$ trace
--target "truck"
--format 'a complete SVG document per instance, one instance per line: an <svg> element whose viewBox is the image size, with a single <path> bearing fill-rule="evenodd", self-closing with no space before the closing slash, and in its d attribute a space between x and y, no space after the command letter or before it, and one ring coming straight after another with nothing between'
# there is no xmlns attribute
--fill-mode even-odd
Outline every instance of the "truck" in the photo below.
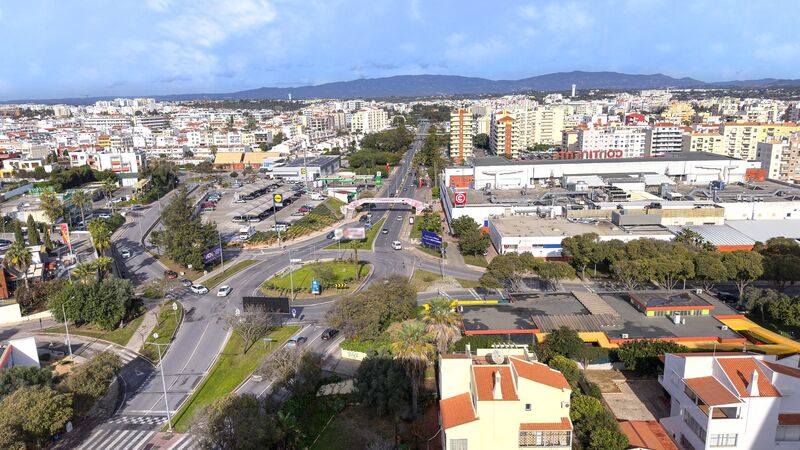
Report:
<svg viewBox="0 0 800 450"><path fill-rule="evenodd" d="M255 227L251 225L247 225L249 226L244 226L239 229L239 239L243 241L249 239L254 233L255 235Z"/></svg>

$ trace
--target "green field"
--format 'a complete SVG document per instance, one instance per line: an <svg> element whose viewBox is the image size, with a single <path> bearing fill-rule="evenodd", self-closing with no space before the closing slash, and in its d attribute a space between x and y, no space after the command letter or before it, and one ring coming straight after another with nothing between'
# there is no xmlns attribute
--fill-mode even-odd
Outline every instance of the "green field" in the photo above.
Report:
<svg viewBox="0 0 800 450"><path fill-rule="evenodd" d="M208 279L203 283L207 288L212 289L233 275L257 263L257 260L244 260L233 263L232 265L227 265L224 271L214 275Z"/></svg>
<svg viewBox="0 0 800 450"><path fill-rule="evenodd" d="M411 283L419 292L423 292L427 289L429 285L435 282L443 280L440 273L433 272L421 269L416 269L411 279Z"/></svg>
<svg viewBox="0 0 800 450"><path fill-rule="evenodd" d="M101 339L115 343L122 346L126 345L138 328L144 318L144 314L127 323L121 328L110 331L101 330L88 325L83 325L79 327L72 325L68 326L70 335L78 335L93 338ZM54 333L65 333L65 329L63 325L59 325L44 330L45 332Z"/></svg>
<svg viewBox="0 0 800 450"><path fill-rule="evenodd" d="M161 344L169 344L180 322L183 312L183 308L180 302L174 302L178 307L177 312L172 309L173 302L167 302L160 307L157 324L147 338L146 342L155 342ZM139 351L139 353L156 363L160 360L158 350L155 345L145 343ZM161 355L163 356L169 348L168 346L161 346ZM152 337L153 333L158 333L158 340Z"/></svg>
<svg viewBox="0 0 800 450"><path fill-rule="evenodd" d="M190 427L198 412L219 398L231 392L258 368L269 354L279 347L300 328L296 326L284 326L276 329L266 335L275 340L268 351L259 341L251 347L247 354L243 354L244 343L237 334L233 333L227 342L218 359L197 389L173 417L173 427L176 432L186 432Z"/></svg>
<svg viewBox="0 0 800 450"><path fill-rule="evenodd" d="M264 295L289 295L293 284L296 298L310 298L315 296L311 292L311 280L320 278L318 272L329 270L332 278L325 280L321 280L322 288L322 295L329 295L343 292L347 290L337 289L332 285L339 283L348 283L348 288L352 290L358 285L355 263L350 260L335 260L337 261L320 262L308 264L294 270L291 275L287 272L280 276L270 278L263 283L259 289ZM362 261L359 264L359 279L363 279L369 272L369 264Z"/></svg>
<svg viewBox="0 0 800 450"><path fill-rule="evenodd" d="M468 289L472 289L480 287L480 283L479 280L472 280L468 279L456 278L456 280L461 286L462 287Z"/></svg>
<svg viewBox="0 0 800 450"><path fill-rule="evenodd" d="M481 267L488 267L488 263L485 257L481 255L463 255L464 260L466 264Z"/></svg>
<svg viewBox="0 0 800 450"><path fill-rule="evenodd" d="M366 238L363 240L345 241L341 243L341 247L337 242L324 248L327 250L337 250L341 248L342 250L349 249L368 250L372 250L372 248L375 238L382 228L383 224L385 223L385 219L381 219L371 227L365 234Z"/></svg>

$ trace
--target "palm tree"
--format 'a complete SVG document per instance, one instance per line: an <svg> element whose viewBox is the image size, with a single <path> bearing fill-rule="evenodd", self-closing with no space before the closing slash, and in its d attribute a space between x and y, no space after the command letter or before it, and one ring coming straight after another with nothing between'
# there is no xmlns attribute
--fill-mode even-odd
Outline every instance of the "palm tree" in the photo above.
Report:
<svg viewBox="0 0 800 450"><path fill-rule="evenodd" d="M395 358L402 362L411 381L411 410L412 418L417 417L419 390L424 372L434 353L434 347L431 341L431 337L427 332L425 324L418 321L407 321L402 323L395 333L391 345L391 351Z"/></svg>
<svg viewBox="0 0 800 450"><path fill-rule="evenodd" d="M93 246L99 255L104 255L106 250L110 247L111 244L110 233L103 220L95 219L90 222L88 227Z"/></svg>
<svg viewBox="0 0 800 450"><path fill-rule="evenodd" d="M428 309L422 313L422 320L427 326L427 330L431 335L439 353L443 353L447 351L450 346L461 335L461 316L452 305L452 300L442 297L438 297L431 300L428 304Z"/></svg>
<svg viewBox="0 0 800 450"><path fill-rule="evenodd" d="M97 279L97 270L95 266L94 262L85 262L76 265L72 271L73 274L85 284L88 284L92 281Z"/></svg>
<svg viewBox="0 0 800 450"><path fill-rule="evenodd" d="M106 197L107 202L111 202L111 194L117 189L118 185L116 179L108 178L102 182L102 186L101 188L104 193ZM111 203L111 207L113 212L113 203Z"/></svg>
<svg viewBox="0 0 800 450"><path fill-rule="evenodd" d="M304 435L296 416L288 412L279 411L276 416L276 423L281 440L279 448L287 450L289 449L300 448L300 440Z"/></svg>
<svg viewBox="0 0 800 450"><path fill-rule="evenodd" d="M85 228L86 225L85 220L85 208L91 204L91 199L86 191L81 189L82 190L78 190L72 194L71 200L74 205L79 208L81 215L81 220Z"/></svg>
<svg viewBox="0 0 800 450"><path fill-rule="evenodd" d="M7 250L5 255L6 263L12 265L19 271L23 273L26 289L29 285L27 275L27 271L32 262L32 256L29 250L22 241L14 241Z"/></svg>
<svg viewBox="0 0 800 450"><path fill-rule="evenodd" d="M110 273L113 261L112 257L102 256L93 261L93 265L97 272L98 280L102 281L106 274Z"/></svg>

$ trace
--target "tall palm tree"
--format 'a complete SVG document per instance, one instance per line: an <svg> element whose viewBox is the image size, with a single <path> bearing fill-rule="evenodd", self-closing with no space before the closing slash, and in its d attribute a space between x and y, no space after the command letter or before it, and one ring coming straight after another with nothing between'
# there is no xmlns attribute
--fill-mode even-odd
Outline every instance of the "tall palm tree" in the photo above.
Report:
<svg viewBox="0 0 800 450"><path fill-rule="evenodd" d="M98 276L98 280L102 281L105 276L110 273L113 261L111 257L104 256L100 256L92 262Z"/></svg>
<svg viewBox="0 0 800 450"><path fill-rule="evenodd" d="M94 262L84 262L79 264L78 264L72 269L72 273L82 282L85 284L88 284L97 279L97 270L95 266Z"/></svg>
<svg viewBox="0 0 800 450"><path fill-rule="evenodd" d="M99 256L105 254L105 251L111 246L110 232L104 222L98 218L90 222L88 227L92 242L93 245Z"/></svg>
<svg viewBox="0 0 800 450"><path fill-rule="evenodd" d="M5 255L6 263L15 267L18 271L22 272L24 278L26 289L29 285L27 274L27 271L32 262L32 256L29 250L22 241L14 241L7 250Z"/></svg>
<svg viewBox="0 0 800 450"><path fill-rule="evenodd" d="M443 353L447 351L450 346L461 335L461 316L452 305L452 300L442 297L437 297L428 302L428 308L422 315L422 320L427 326L427 330L431 335L439 353Z"/></svg>
<svg viewBox="0 0 800 450"><path fill-rule="evenodd" d="M117 189L118 185L116 179L108 178L102 182L101 188L104 193L106 197L107 202L111 202L111 196L113 192ZM113 203L111 203L111 207L113 212Z"/></svg>
<svg viewBox="0 0 800 450"><path fill-rule="evenodd" d="M276 423L281 442L279 444L279 448L286 450L300 448L300 440L304 435L296 416L295 417L292 413L279 411L276 416Z"/></svg>
<svg viewBox="0 0 800 450"><path fill-rule="evenodd" d="M407 321L402 323L395 333L390 347L393 354L404 366L411 382L411 413L413 418L417 417L419 392L422 382L422 376L434 353L434 346L431 342L431 337L427 332L425 323L417 321Z"/></svg>
<svg viewBox="0 0 800 450"><path fill-rule="evenodd" d="M72 194L71 200L74 205L79 208L81 216L81 220L86 227L85 218L85 208L91 204L91 198L85 190L80 189Z"/></svg>

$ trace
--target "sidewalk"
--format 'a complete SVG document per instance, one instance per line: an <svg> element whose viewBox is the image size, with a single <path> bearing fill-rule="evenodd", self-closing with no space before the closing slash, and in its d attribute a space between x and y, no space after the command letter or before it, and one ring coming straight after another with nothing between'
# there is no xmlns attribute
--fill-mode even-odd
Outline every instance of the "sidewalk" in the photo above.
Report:
<svg viewBox="0 0 800 450"><path fill-rule="evenodd" d="M156 307L149 309L145 314L143 321L131 337L129 341L125 346L128 349L138 353L143 346L145 341L149 336L150 332L154 329L157 324L160 307L156 306Z"/></svg>

